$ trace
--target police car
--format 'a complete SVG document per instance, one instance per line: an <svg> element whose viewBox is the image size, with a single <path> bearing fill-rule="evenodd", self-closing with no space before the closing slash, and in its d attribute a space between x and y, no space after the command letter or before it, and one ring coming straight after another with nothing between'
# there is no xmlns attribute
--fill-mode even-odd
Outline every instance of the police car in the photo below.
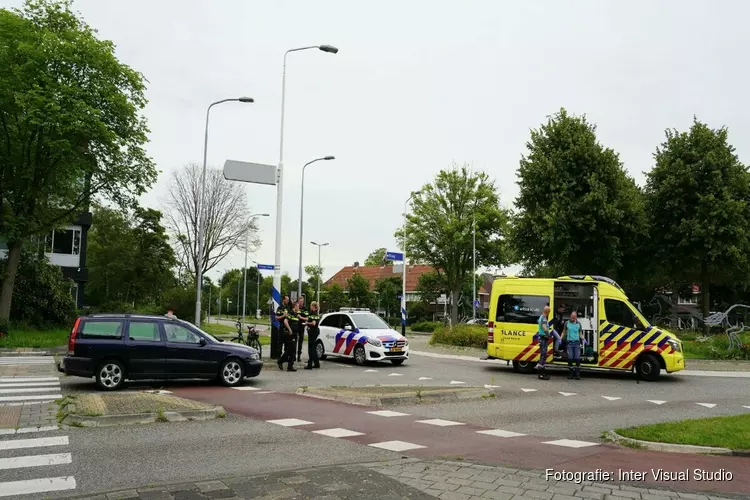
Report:
<svg viewBox="0 0 750 500"><path fill-rule="evenodd" d="M321 317L320 324L320 334L316 345L318 358L322 360L329 356L352 358L359 365L363 365L370 361L389 361L395 365L400 365L409 358L409 344L406 338L394 330L381 318L367 309L343 308L338 312L329 313Z"/></svg>

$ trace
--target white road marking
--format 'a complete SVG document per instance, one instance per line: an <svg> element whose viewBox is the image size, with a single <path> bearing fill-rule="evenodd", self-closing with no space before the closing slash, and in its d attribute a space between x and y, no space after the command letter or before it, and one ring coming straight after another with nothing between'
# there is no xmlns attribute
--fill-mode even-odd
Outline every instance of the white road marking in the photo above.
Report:
<svg viewBox="0 0 750 500"><path fill-rule="evenodd" d="M383 449L396 452L406 451L408 450L426 448L425 446L420 445L402 441L395 440L397 441L391 441L369 444L369 446Z"/></svg>
<svg viewBox="0 0 750 500"><path fill-rule="evenodd" d="M38 427L34 427L20 428L16 430L16 434L21 434L39 432L46 432L59 430L59 426L42 426Z"/></svg>
<svg viewBox="0 0 750 500"><path fill-rule="evenodd" d="M743 406L744 408L749 409L750 409L750 406L744 405Z"/></svg>
<svg viewBox="0 0 750 500"><path fill-rule="evenodd" d="M415 422L429 425L433 425L443 427L452 426L465 425L464 423L446 420L440 419L430 419L426 420L420 420Z"/></svg>
<svg viewBox="0 0 750 500"><path fill-rule="evenodd" d="M365 372L363 373L374 373L378 372L378 370L372 369L368 369L363 371Z"/></svg>
<svg viewBox="0 0 750 500"><path fill-rule="evenodd" d="M403 376L403 374L399 373L391 373L388 375L389 377L394 376Z"/></svg>
<svg viewBox="0 0 750 500"><path fill-rule="evenodd" d="M450 385L458 385L465 384L465 382L461 381L450 380Z"/></svg>
<svg viewBox="0 0 750 500"><path fill-rule="evenodd" d="M36 365L47 364L53 364L55 359L51 356L47 357L33 357L29 356L27 357L0 357L0 366Z"/></svg>
<svg viewBox="0 0 750 500"><path fill-rule="evenodd" d="M505 438L514 437L525 436L525 434L509 431L498 429L493 429L491 430L487 430L477 431L477 433L482 434Z"/></svg>
<svg viewBox="0 0 750 500"><path fill-rule="evenodd" d="M649 402L657 405L661 405L667 402L668 401L656 400L646 400Z"/></svg>
<svg viewBox="0 0 750 500"><path fill-rule="evenodd" d="M286 427L290 427L313 424L313 422L298 419L294 418L289 418L287 419L269 420L266 422Z"/></svg>
<svg viewBox="0 0 750 500"><path fill-rule="evenodd" d="M40 394L38 395L14 396L0 396L0 402L11 402L32 401L39 400L46 397L45 401L48 400L54 401L54 400L63 398L61 394Z"/></svg>
<svg viewBox="0 0 750 500"><path fill-rule="evenodd" d="M55 437L40 438L26 439L20 439L0 441L0 451L8 450L32 448L43 447L67 445L69 444L68 436L59 436Z"/></svg>
<svg viewBox="0 0 750 500"><path fill-rule="evenodd" d="M261 389L256 387L248 386L244 386L240 387L231 387L231 389L242 391L260 391Z"/></svg>
<svg viewBox="0 0 750 500"><path fill-rule="evenodd" d="M42 387L20 388L11 388L7 389L0 387L0 394L13 394L30 393L47 392L60 391L60 385L52 387ZM42 394L39 396L47 396Z"/></svg>
<svg viewBox="0 0 750 500"><path fill-rule="evenodd" d="M564 396L572 396L578 394L576 393L564 392L560 392L558 393Z"/></svg>
<svg viewBox="0 0 750 500"><path fill-rule="evenodd" d="M487 385L487 384L483 386L487 389L491 389L498 388L501 386L493 385Z"/></svg>
<svg viewBox="0 0 750 500"><path fill-rule="evenodd" d="M601 397L610 401L613 401L621 399L621 397L615 397L605 396L601 396Z"/></svg>
<svg viewBox="0 0 750 500"><path fill-rule="evenodd" d="M47 466L67 464L72 463L72 458L70 453L61 453L57 454L35 455L27 456L23 456L7 458L0 458L0 470L24 468L29 467Z"/></svg>
<svg viewBox="0 0 750 500"><path fill-rule="evenodd" d="M333 428L329 429L314 431L312 432L314 433L330 437L339 438L349 437L363 435L365 434L363 433L342 428Z"/></svg>
<svg viewBox="0 0 750 500"><path fill-rule="evenodd" d="M521 388L522 391L527 393L530 392L535 392L538 390L534 389L526 388Z"/></svg>
<svg viewBox="0 0 750 500"><path fill-rule="evenodd" d="M409 414L394 411L388 410L380 410L376 411L370 411L366 413L370 414L383 417L392 417L405 416L409 416Z"/></svg>
<svg viewBox="0 0 750 500"><path fill-rule="evenodd" d="M27 480L6 482L0 482L0 497L26 494L50 492L55 491L71 490L76 488L76 482L73 476L64 477L48 478Z"/></svg>
<svg viewBox="0 0 750 500"><path fill-rule="evenodd" d="M599 443L588 442L575 440L563 439L555 440L542 443L547 444L558 446L573 448L580 448L592 446L597 446Z"/></svg>
<svg viewBox="0 0 750 500"><path fill-rule="evenodd" d="M420 377L417 379L421 381L424 380L432 380L432 378L430 377Z"/></svg>
<svg viewBox="0 0 750 500"><path fill-rule="evenodd" d="M40 400L35 400L28 402L25 403L21 402L11 402L7 403L3 402L0 402L0 406L21 406L31 404L39 404L52 403L56 400L52 399L44 399Z"/></svg>
<svg viewBox="0 0 750 500"><path fill-rule="evenodd" d="M19 382L52 382L54 381L59 383L59 377L36 377L32 376L28 377L21 376L19 377L0 377L0 383L10 382L14 383Z"/></svg>
<svg viewBox="0 0 750 500"><path fill-rule="evenodd" d="M698 405L703 406L707 408L713 408L718 405L714 404L706 403L695 403Z"/></svg>
<svg viewBox="0 0 750 500"><path fill-rule="evenodd" d="M14 429L0 429L0 436L3 435L11 435L16 433L16 430Z"/></svg>
<svg viewBox="0 0 750 500"><path fill-rule="evenodd" d="M682 370L684 371L676 372L672 375L691 376L714 377L739 378L750 378L750 372L746 371L698 371Z"/></svg>
<svg viewBox="0 0 750 500"><path fill-rule="evenodd" d="M60 386L59 381L50 381L48 382L16 382L0 383L0 389L12 388L21 387L40 387L53 386L58 387Z"/></svg>
<svg viewBox="0 0 750 500"><path fill-rule="evenodd" d="M259 392L255 393L257 394L270 394L274 392L272 391L261 391Z"/></svg>

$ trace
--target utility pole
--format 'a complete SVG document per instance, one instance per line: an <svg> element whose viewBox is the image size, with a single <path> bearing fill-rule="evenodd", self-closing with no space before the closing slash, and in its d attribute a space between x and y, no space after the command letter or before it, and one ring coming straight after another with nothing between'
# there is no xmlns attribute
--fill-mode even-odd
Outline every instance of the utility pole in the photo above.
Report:
<svg viewBox="0 0 750 500"><path fill-rule="evenodd" d="M476 321L476 312L477 306L476 302L477 298L476 281L476 220L474 214L473 219L473 250L472 254L473 268L473 291L472 300L473 320Z"/></svg>

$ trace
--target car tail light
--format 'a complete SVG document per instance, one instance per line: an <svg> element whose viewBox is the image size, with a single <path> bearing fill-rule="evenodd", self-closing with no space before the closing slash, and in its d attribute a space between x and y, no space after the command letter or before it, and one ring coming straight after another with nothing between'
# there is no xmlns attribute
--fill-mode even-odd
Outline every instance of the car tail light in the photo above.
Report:
<svg viewBox="0 0 750 500"><path fill-rule="evenodd" d="M488 335L487 340L488 344L490 344L494 343L494 322L490 321L489 321L487 325L488 327Z"/></svg>
<svg viewBox="0 0 750 500"><path fill-rule="evenodd" d="M76 337L77 337L78 329L80 322L80 318L77 318L76 322L75 322L70 335L68 345L68 353L72 354L74 353Z"/></svg>

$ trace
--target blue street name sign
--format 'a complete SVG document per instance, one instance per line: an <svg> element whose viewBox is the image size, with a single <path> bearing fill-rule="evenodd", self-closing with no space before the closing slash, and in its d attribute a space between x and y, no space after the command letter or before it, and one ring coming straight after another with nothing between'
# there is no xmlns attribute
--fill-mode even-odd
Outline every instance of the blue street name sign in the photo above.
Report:
<svg viewBox="0 0 750 500"><path fill-rule="evenodd" d="M257 267L258 270L274 270L274 265L262 264L258 264Z"/></svg>
<svg viewBox="0 0 750 500"><path fill-rule="evenodd" d="M403 261L403 253L395 252L386 252L385 256L386 260L401 261Z"/></svg>

